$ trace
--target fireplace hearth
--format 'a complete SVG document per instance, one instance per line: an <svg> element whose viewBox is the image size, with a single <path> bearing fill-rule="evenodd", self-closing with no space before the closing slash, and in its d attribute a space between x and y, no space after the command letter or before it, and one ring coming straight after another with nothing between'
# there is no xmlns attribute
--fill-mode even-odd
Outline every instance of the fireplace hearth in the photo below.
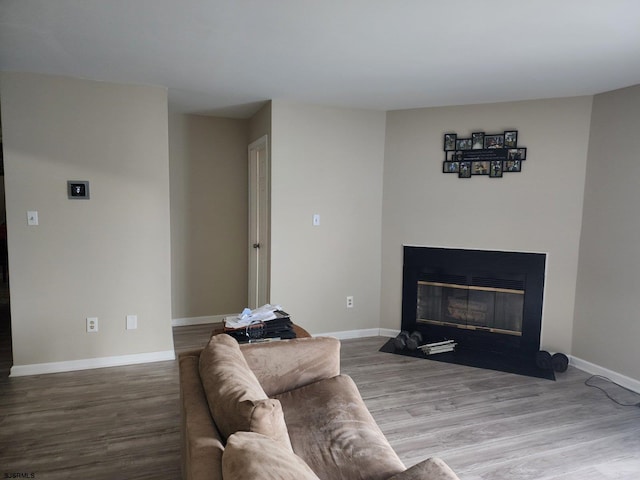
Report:
<svg viewBox="0 0 640 480"><path fill-rule="evenodd" d="M403 272L402 329L410 332L419 331L427 342L454 340L457 344L456 352L433 356L435 360L452 359L454 363L475 364L481 367L510 371L510 367L498 368L487 366L502 362L515 365L535 366L535 356L539 349L541 327L546 255L535 253L405 246Z"/></svg>

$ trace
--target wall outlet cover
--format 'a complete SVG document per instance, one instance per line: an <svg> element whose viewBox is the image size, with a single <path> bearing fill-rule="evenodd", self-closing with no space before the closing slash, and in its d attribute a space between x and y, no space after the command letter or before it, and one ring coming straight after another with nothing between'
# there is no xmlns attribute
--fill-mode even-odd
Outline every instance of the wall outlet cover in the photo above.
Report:
<svg viewBox="0 0 640 480"><path fill-rule="evenodd" d="M96 317L89 317L87 318L86 319L86 328L88 333L95 333L99 331L98 328L98 318Z"/></svg>

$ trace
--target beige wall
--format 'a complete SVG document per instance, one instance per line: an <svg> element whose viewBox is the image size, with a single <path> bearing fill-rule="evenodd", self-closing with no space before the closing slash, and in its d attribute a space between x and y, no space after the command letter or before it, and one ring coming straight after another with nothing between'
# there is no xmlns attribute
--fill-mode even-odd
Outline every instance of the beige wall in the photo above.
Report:
<svg viewBox="0 0 640 480"><path fill-rule="evenodd" d="M561 99L399 111L387 113L386 145L384 178L381 320L381 327L399 328L401 316L402 244L548 253L543 320L542 347L554 351L570 352L582 206L591 106L591 96ZM455 175L442 173L444 132L457 132L459 136L469 136L476 131L498 133L508 129L519 130L518 144L528 148L528 160L524 162L522 173L505 174L500 180L483 177L460 179Z"/></svg>
<svg viewBox="0 0 640 480"><path fill-rule="evenodd" d="M173 350L170 315L169 175L167 137L167 96L164 88L121 85L34 74L2 73L0 77L11 288L11 307L14 366ZM91 200L67 200L66 180L90 180ZM99 333L86 334L85 317L99 317ZM27 226L26 210L39 211L40 226ZM126 314L138 314L138 330L125 330Z"/></svg>
<svg viewBox="0 0 640 480"><path fill-rule="evenodd" d="M272 238L271 301L280 304L292 314L295 321L313 333L319 333L379 327L380 263L380 245L385 115L380 112L321 107L272 101ZM313 213L321 214L321 226L312 227ZM346 309L346 298L349 294L354 296L354 309Z"/></svg>
<svg viewBox="0 0 640 480"><path fill-rule="evenodd" d="M635 252L640 236L635 219L637 154L633 137L640 124L633 114L640 106L640 86L589 97L383 112L321 107L277 101L267 103L250 121L182 115L167 116L166 92L163 88L122 85L35 74L1 73L0 78L11 277L14 365L21 365L173 350L170 319L231 313L246 303L247 143L269 133L272 150L272 301L283 304L299 323L314 333L400 327L402 267L402 244L548 252L542 348L566 353L637 379L638 351L632 341L639 337L633 298L638 268ZM465 181L441 172L442 134L452 130L463 136L474 131L496 132L519 129L519 143L529 149L523 172L494 179L479 176ZM91 181L91 201L68 201L65 187L68 179ZM100 318L100 333L86 334L85 317ZM140 328L129 332L124 329L126 314L138 314ZM26 210L39 210L40 226L26 226ZM313 213L321 214L321 227L310 225ZM345 296L355 297L355 309L346 309Z"/></svg>
<svg viewBox="0 0 640 480"><path fill-rule="evenodd" d="M249 122L249 143L254 141L265 135L271 136L271 101L269 101L257 112L252 117Z"/></svg>
<svg viewBox="0 0 640 480"><path fill-rule="evenodd" d="M248 174L247 153L249 121L177 114L170 116L169 129L171 184L172 301L174 319L230 314L241 311L247 303Z"/></svg>
<svg viewBox="0 0 640 480"><path fill-rule="evenodd" d="M573 355L640 381L640 351L637 342L640 337L640 322L638 318L638 286L640 282L640 224L638 210L640 203L640 162L637 137L640 130L640 85L595 96L594 99L584 201L584 211L578 274L573 341Z"/></svg>

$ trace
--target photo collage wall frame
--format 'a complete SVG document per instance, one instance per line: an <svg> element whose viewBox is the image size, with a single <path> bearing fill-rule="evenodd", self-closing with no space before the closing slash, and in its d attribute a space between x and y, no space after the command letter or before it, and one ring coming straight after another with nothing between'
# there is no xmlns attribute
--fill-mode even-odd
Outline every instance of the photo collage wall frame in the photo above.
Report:
<svg viewBox="0 0 640 480"><path fill-rule="evenodd" d="M527 158L527 149L517 145L518 130L508 130L498 134L486 134L482 132L473 132L469 138L458 138L456 133L444 133L444 145L445 159L443 163L443 173L457 173L459 178L470 178L476 175L485 175L491 178L502 178L504 173L522 172L522 162Z"/></svg>

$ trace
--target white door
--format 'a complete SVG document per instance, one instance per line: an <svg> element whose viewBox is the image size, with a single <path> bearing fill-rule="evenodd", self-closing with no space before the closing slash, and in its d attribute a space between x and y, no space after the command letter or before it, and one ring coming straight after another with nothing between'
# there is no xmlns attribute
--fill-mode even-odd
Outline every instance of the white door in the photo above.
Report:
<svg viewBox="0 0 640 480"><path fill-rule="evenodd" d="M265 135L248 146L249 166L249 266L248 307L252 309L265 304L269 302L269 276L270 240L269 226L270 222L270 166L268 144L268 136Z"/></svg>

